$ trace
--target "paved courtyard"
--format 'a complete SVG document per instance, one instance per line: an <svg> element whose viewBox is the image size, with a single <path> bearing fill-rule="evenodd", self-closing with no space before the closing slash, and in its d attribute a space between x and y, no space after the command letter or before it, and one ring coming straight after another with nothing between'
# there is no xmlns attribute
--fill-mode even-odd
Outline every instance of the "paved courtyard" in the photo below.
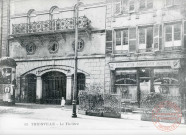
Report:
<svg viewBox="0 0 186 135"><path fill-rule="evenodd" d="M12 107L0 106L0 135L8 134L15 135L19 135L46 134L44 135L53 134L51 135L60 134L77 134L81 135L86 134L102 134L113 135L119 134L126 135L141 134L145 135L149 134L158 135L182 135L186 134L186 125L181 124L176 130L169 132L160 131L160 130L156 128L152 122L143 121L137 120L130 120L126 118L121 119L109 118L96 117L83 115L78 114L78 118L71 118L72 112L72 106L67 106L63 109L58 105L49 105L27 104L16 104L16 106Z"/></svg>

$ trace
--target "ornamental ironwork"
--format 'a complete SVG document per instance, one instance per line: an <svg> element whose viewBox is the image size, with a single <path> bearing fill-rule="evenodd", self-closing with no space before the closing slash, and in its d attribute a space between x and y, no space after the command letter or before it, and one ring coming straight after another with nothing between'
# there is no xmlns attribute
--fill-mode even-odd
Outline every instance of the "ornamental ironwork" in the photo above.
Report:
<svg viewBox="0 0 186 135"><path fill-rule="evenodd" d="M46 32L63 31L74 30L75 27L74 22L75 24L74 18L66 18L64 19L49 20L45 21L32 22L28 24L29 23L13 24L12 27L12 35L19 34L35 33ZM88 28L90 24L90 20L85 16L80 16L78 20L78 28L80 29L84 29Z"/></svg>

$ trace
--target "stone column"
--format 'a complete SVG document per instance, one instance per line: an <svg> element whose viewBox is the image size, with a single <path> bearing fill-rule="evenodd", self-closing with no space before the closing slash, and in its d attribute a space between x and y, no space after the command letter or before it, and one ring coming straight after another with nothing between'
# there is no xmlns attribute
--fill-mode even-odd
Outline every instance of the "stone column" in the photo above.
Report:
<svg viewBox="0 0 186 135"><path fill-rule="evenodd" d="M70 74L68 77L67 75L66 88L66 104L72 104L72 98L71 100L72 94L72 77Z"/></svg>
<svg viewBox="0 0 186 135"><path fill-rule="evenodd" d="M37 76L36 87L36 103L40 104L42 99L42 81L41 76Z"/></svg>

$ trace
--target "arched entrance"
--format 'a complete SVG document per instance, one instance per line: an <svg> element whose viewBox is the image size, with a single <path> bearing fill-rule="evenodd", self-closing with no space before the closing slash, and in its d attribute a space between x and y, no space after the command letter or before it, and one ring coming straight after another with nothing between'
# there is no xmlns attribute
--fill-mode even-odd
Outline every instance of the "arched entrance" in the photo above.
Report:
<svg viewBox="0 0 186 135"><path fill-rule="evenodd" d="M48 72L43 75L42 76L42 97L43 103L52 104L60 104L61 99L63 96L66 100L66 75L60 72L54 71L50 71L52 72Z"/></svg>
<svg viewBox="0 0 186 135"><path fill-rule="evenodd" d="M25 84L26 92L25 90L26 93L25 94L27 98L26 97L26 102L29 103L35 103L36 101L36 75L32 74L28 74L25 78Z"/></svg>

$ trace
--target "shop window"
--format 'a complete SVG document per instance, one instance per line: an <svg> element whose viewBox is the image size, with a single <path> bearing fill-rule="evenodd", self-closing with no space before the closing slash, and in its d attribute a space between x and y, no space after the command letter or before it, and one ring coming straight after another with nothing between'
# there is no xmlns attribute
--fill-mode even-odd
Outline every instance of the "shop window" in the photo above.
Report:
<svg viewBox="0 0 186 135"><path fill-rule="evenodd" d="M35 53L36 49L36 45L34 43L30 43L26 45L26 50L28 55L31 55Z"/></svg>
<svg viewBox="0 0 186 135"><path fill-rule="evenodd" d="M148 9L153 8L153 0L140 0L140 4L139 2L140 6L139 5L140 9Z"/></svg>
<svg viewBox="0 0 186 135"><path fill-rule="evenodd" d="M139 48L138 48L140 52L147 52L152 51L153 43L153 27L141 27L143 28L139 28Z"/></svg>
<svg viewBox="0 0 186 135"><path fill-rule="evenodd" d="M122 94L122 98L125 102L126 101L130 100L137 101L137 71L135 70L117 70L115 74L115 86L117 93L121 93Z"/></svg>
<svg viewBox="0 0 186 135"><path fill-rule="evenodd" d="M49 48L48 48L50 53L57 53L58 49L59 49L59 45L57 41L51 41L49 44Z"/></svg>
<svg viewBox="0 0 186 135"><path fill-rule="evenodd" d="M181 49L181 23L176 23L174 24L169 24L165 26L165 50L180 49Z"/></svg>
<svg viewBox="0 0 186 135"><path fill-rule="evenodd" d="M158 92L163 94L167 94L173 96L179 96L179 87L180 83L179 81L178 70L170 69L154 69L154 86L155 92Z"/></svg>

